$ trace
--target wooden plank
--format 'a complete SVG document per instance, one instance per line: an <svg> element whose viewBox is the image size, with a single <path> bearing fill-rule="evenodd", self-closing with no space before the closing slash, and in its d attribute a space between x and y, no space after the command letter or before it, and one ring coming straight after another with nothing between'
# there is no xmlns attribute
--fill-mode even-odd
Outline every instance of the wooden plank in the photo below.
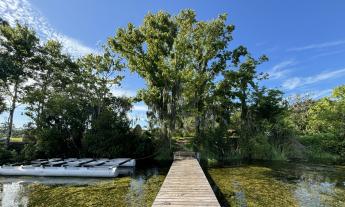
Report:
<svg viewBox="0 0 345 207"><path fill-rule="evenodd" d="M199 163L194 157L186 159L176 159L173 163L153 204L153 207L180 206L220 206L220 205L204 173Z"/></svg>

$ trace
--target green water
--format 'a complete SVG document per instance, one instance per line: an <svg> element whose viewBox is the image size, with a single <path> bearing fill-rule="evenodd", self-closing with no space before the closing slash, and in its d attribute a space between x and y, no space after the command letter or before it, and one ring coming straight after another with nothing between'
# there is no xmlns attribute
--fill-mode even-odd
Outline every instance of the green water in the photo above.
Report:
<svg viewBox="0 0 345 207"><path fill-rule="evenodd" d="M238 206L281 207L290 206L313 207L329 206L340 207L345 207L345 166L323 165L283 163L274 163L249 164L211 168L207 171L216 185L215 190L220 196L223 206Z"/></svg>
<svg viewBox="0 0 345 207"><path fill-rule="evenodd" d="M41 177L37 178L33 177L0 177L0 194L1 206L6 207L24 206L41 207L53 206L54 207L60 207L97 206L114 206L118 207L127 206L151 206L156 196L165 177L166 169L151 168L143 170L137 170L134 175L111 179L98 179L76 178L47 178Z"/></svg>

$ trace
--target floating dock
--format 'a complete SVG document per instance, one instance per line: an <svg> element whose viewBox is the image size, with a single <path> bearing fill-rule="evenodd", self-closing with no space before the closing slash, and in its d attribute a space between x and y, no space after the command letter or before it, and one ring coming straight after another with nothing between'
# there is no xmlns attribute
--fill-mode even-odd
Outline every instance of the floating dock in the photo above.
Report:
<svg viewBox="0 0 345 207"><path fill-rule="evenodd" d="M35 160L31 162L31 165L11 166L0 166L0 175L13 176L41 176L64 177L116 177L120 174L126 174L133 171L131 168L135 167L136 163L134 159L127 158L107 159L96 159L86 158L80 159L72 158L64 159L58 158L48 159L49 160L41 159Z"/></svg>
<svg viewBox="0 0 345 207"><path fill-rule="evenodd" d="M157 195L153 204L153 207L179 206L206 206L219 207L220 205L204 173L198 161L195 153L187 152L178 152L174 154L174 161Z"/></svg>

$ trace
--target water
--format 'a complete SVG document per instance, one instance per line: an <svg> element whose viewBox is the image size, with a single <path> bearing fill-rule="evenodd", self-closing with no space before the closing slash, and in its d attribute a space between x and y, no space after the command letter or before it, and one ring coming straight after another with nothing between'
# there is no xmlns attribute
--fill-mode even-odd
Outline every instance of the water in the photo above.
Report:
<svg viewBox="0 0 345 207"><path fill-rule="evenodd" d="M140 169L136 170L135 174L118 178L66 178L32 177L0 177L0 199L2 207L29 206L117 206L150 206L159 190L166 173L166 169L159 169L154 167L152 168Z"/></svg>
<svg viewBox="0 0 345 207"><path fill-rule="evenodd" d="M208 171L212 180L215 182L217 191L220 195L223 206L266 206L285 206L316 207L332 206L330 207L345 207L345 166L324 165L281 162L270 162L268 163L260 163L218 167L219 168L210 168Z"/></svg>
<svg viewBox="0 0 345 207"><path fill-rule="evenodd" d="M223 206L233 206L250 207L254 206L277 207L295 206L308 207L345 207L345 166L298 163L277 162L231 165L209 168L207 173L216 185L214 188ZM150 206L159 190L167 172L167 168L150 167L143 169L137 169L134 175L111 179L67 178L21 177L0 177L0 194L1 206L5 207L26 206L59 206L63 207L72 206Z"/></svg>

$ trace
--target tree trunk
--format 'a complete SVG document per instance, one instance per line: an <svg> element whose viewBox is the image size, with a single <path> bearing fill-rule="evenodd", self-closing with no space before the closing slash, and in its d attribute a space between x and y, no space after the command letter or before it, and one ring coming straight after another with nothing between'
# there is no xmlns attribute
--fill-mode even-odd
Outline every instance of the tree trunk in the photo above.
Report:
<svg viewBox="0 0 345 207"><path fill-rule="evenodd" d="M241 144L245 151L246 152L245 159L250 160L251 160L252 157L249 142L252 135L252 131L248 118L248 108L246 98L247 100L247 95L245 90L242 90L241 92L242 97L240 97L241 107Z"/></svg>
<svg viewBox="0 0 345 207"><path fill-rule="evenodd" d="M12 103L10 108L8 129L8 133L5 145L6 147L7 148L8 148L10 141L11 136L12 136L13 125L14 111L15 113L16 104L18 96L18 81L17 81L14 86L14 96L12 98Z"/></svg>
<svg viewBox="0 0 345 207"><path fill-rule="evenodd" d="M195 91L195 107L197 110L196 109L195 124L195 136L198 143L200 140L200 133L201 135L200 125L201 123L200 122L199 105L199 101L200 103L199 98L200 98L199 95L198 91Z"/></svg>

